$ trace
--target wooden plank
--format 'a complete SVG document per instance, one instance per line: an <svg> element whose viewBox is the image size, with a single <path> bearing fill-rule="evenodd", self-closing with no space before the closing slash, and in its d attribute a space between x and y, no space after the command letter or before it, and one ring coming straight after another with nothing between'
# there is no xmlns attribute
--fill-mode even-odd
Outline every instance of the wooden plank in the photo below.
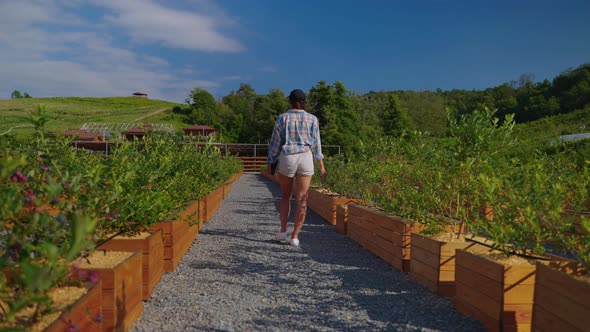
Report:
<svg viewBox="0 0 590 332"><path fill-rule="evenodd" d="M400 246L405 246L408 242L409 244L410 237L403 234L400 234L379 226L376 231L375 235L387 241Z"/></svg>
<svg viewBox="0 0 590 332"><path fill-rule="evenodd" d="M501 303L485 295L476 288L465 284L461 282L458 278L456 281L456 291L455 298L460 300L465 303L477 309L486 315L495 320L500 321L502 314L502 307Z"/></svg>
<svg viewBox="0 0 590 332"><path fill-rule="evenodd" d="M487 259L471 253L464 250L456 250L456 265L460 265L473 271L476 271L481 274L488 276L489 279L494 280L503 280L504 266L500 264L491 261Z"/></svg>
<svg viewBox="0 0 590 332"><path fill-rule="evenodd" d="M402 260L389 252L384 250L373 243L369 242L367 242L365 247L371 252L391 265L398 269L403 271L403 264Z"/></svg>
<svg viewBox="0 0 590 332"><path fill-rule="evenodd" d="M103 309L102 313L103 317L103 321L102 325L103 327L103 331L116 331L116 325L117 319L115 311L111 310L107 310Z"/></svg>
<svg viewBox="0 0 590 332"><path fill-rule="evenodd" d="M586 308L590 308L590 283L572 277L565 273L546 266L542 264L537 264L537 281L541 287L552 289L552 290L580 306ZM584 274L580 270L578 274Z"/></svg>
<svg viewBox="0 0 590 332"><path fill-rule="evenodd" d="M143 311L143 302L140 301L136 306L132 308L127 312L125 314L124 318L119 327L124 331L128 331L132 329L133 326L141 316L141 315Z"/></svg>
<svg viewBox="0 0 590 332"><path fill-rule="evenodd" d="M354 224L359 226L372 233L375 234L380 231L381 227L378 225L367 220L361 219L355 216L349 215L349 223L354 223ZM394 233L392 231L388 230L389 232Z"/></svg>
<svg viewBox="0 0 590 332"><path fill-rule="evenodd" d="M572 321L564 319L561 317L560 313L555 311L551 309L546 309L535 304L533 308L532 329L534 331L545 331L549 332L558 331L563 331L582 332L586 330L589 325L578 327L571 325Z"/></svg>
<svg viewBox="0 0 590 332"><path fill-rule="evenodd" d="M412 259L410 265L410 275L414 275L419 276L427 280L435 285L438 285L438 278L439 278L437 270L428 265L424 264L418 260ZM436 286L432 289L436 291Z"/></svg>
<svg viewBox="0 0 590 332"><path fill-rule="evenodd" d="M102 286L99 280L98 283L89 287L87 292L83 295L69 308L62 313L60 315L56 320L43 330L45 332L57 332L68 331L69 326L76 326L79 331L99 332L102 331L102 322L94 319L96 317L102 315Z"/></svg>
<svg viewBox="0 0 590 332"><path fill-rule="evenodd" d="M360 219L367 220L380 226L400 234L404 232L406 224L411 224L403 220L397 216L392 216L385 213L376 209L363 206L356 204L349 204L349 219L353 217L353 216Z"/></svg>
<svg viewBox="0 0 590 332"><path fill-rule="evenodd" d="M348 206L346 205L339 205L338 207L337 205L336 224L336 231L337 231L342 234L347 235L348 227Z"/></svg>
<svg viewBox="0 0 590 332"><path fill-rule="evenodd" d="M488 332L501 332L501 323L499 319L495 319L487 315L477 308L463 301L459 298L455 297L453 300L453 305L456 310L462 313L467 316L474 318L482 323Z"/></svg>
<svg viewBox="0 0 590 332"><path fill-rule="evenodd" d="M117 303L123 303L122 307L117 306L117 310L121 310L121 308L127 312L136 306L137 304L142 302L142 290L141 267L141 255L134 255L127 260L123 265L119 274L121 278L120 283L118 286L120 291L116 295L116 299Z"/></svg>
<svg viewBox="0 0 590 332"><path fill-rule="evenodd" d="M412 242L412 255L411 257L412 261L416 260L423 264L424 264L437 271L439 270L440 266L440 256L435 253L417 245L416 243ZM416 240L416 238L412 236L412 241Z"/></svg>
<svg viewBox="0 0 590 332"><path fill-rule="evenodd" d="M373 237L374 241L375 245L376 245L380 248L392 254L397 254L398 257L402 258L403 256L402 252L402 248L391 242L385 240L381 237L379 236L375 236Z"/></svg>
<svg viewBox="0 0 590 332"><path fill-rule="evenodd" d="M441 253L441 247L443 242L435 240L429 237L415 233L411 233L411 241L413 248L419 247L420 248L435 255L437 257L439 257Z"/></svg>
<svg viewBox="0 0 590 332"><path fill-rule="evenodd" d="M116 310L116 302L115 289L103 289L102 291L102 295L103 301L102 299L103 305L103 310Z"/></svg>
<svg viewBox="0 0 590 332"><path fill-rule="evenodd" d="M580 299L586 301L586 305L579 304L578 301L575 301L570 297L560 292L561 289L569 287L567 282L559 287L551 287L554 285L546 285L541 279L535 290L535 308L540 308L551 313L556 316L565 323L570 324L578 329L582 330L587 329L590 325L590 298Z"/></svg>
<svg viewBox="0 0 590 332"><path fill-rule="evenodd" d="M355 233L361 238L362 238L367 241L374 242L374 240L375 236L371 233L361 227L359 227L355 224L351 225L349 225L349 232L351 231Z"/></svg>
<svg viewBox="0 0 590 332"><path fill-rule="evenodd" d="M485 275L480 273L477 271L473 271L460 265L456 265L455 276L455 282L460 282L467 286L477 290L488 297L499 303L502 303L503 295L503 288L501 284L489 278Z"/></svg>

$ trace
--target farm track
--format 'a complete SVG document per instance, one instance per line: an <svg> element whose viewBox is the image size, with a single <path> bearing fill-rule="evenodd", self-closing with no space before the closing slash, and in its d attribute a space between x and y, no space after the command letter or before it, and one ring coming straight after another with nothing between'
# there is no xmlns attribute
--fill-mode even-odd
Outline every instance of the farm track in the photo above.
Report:
<svg viewBox="0 0 590 332"><path fill-rule="evenodd" d="M165 274L155 289L150 300L144 303L144 312L133 328L132 332L149 331L484 331L479 322L461 315L454 310L450 299L438 296L425 287L410 281L406 274L399 271L340 233L310 210L300 235L301 246L297 248L274 241L274 235L279 225L280 187L257 173L246 173L236 183L214 216L204 227L175 271Z"/></svg>
<svg viewBox="0 0 590 332"><path fill-rule="evenodd" d="M157 110L153 112L135 119L131 121L134 122L138 122L146 118L151 117L155 115L159 114L168 110L168 108L164 108L164 109Z"/></svg>

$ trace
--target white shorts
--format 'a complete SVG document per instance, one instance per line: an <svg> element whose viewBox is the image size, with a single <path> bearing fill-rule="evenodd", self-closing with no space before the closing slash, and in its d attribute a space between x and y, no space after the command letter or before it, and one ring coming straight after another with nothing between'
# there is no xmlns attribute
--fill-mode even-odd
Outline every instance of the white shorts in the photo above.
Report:
<svg viewBox="0 0 590 332"><path fill-rule="evenodd" d="M282 153L279 156L278 172L288 177L294 177L295 175L304 176L312 176L314 172L313 156L311 151L295 154L291 154L289 155Z"/></svg>

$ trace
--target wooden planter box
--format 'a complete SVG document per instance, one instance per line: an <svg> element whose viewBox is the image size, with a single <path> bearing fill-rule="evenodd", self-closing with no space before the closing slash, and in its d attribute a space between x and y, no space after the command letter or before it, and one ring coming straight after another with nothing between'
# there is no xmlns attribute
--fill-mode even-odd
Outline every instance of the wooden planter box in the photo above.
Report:
<svg viewBox="0 0 590 332"><path fill-rule="evenodd" d="M197 216L198 222L198 231L201 231L203 227L207 217L207 208L206 210L207 199L205 196L198 201L198 218Z"/></svg>
<svg viewBox="0 0 590 332"><path fill-rule="evenodd" d="M164 272L164 250L163 233L162 229L158 229L147 236L145 233L137 237L128 237L118 236L108 241L97 248L99 250L122 251L139 251L142 255L142 299L145 301L149 300L151 293L161 278Z"/></svg>
<svg viewBox="0 0 590 332"><path fill-rule="evenodd" d="M532 327L533 331L588 331L590 328L590 277L581 266L576 266L575 268L560 266L555 267L537 263L537 267L533 310Z"/></svg>
<svg viewBox="0 0 590 332"><path fill-rule="evenodd" d="M412 253L410 265L410 271L409 275L412 280L430 288L432 290L443 296L455 296L455 250L460 249L472 252L489 252L492 250L487 247L470 241L450 242L438 240L431 237L415 233L411 233L411 239Z"/></svg>
<svg viewBox="0 0 590 332"><path fill-rule="evenodd" d="M150 228L152 232L161 228L163 237L164 253L163 257L164 261L164 271L169 272L174 271L192 244L198 233L198 224L196 223L199 215L199 201L194 201L188 205L184 211L180 213L175 221L165 221L157 223Z"/></svg>
<svg viewBox="0 0 590 332"><path fill-rule="evenodd" d="M348 205L338 205L336 208L336 231L342 234L347 235L348 233Z"/></svg>
<svg viewBox="0 0 590 332"><path fill-rule="evenodd" d="M377 209L363 206L356 204L348 204L348 233L349 237L376 255L400 270L408 272L410 268L410 249L411 233L420 231L424 226L415 223L403 220L399 217L389 215Z"/></svg>
<svg viewBox="0 0 590 332"><path fill-rule="evenodd" d="M205 213L204 222L208 222L210 220L221 205L223 201L224 197L224 188L225 187L221 186L209 194L205 198L205 205L204 203Z"/></svg>
<svg viewBox="0 0 590 332"><path fill-rule="evenodd" d="M95 266L84 263L80 264L80 271L97 273L102 284L102 297L103 331L128 331L138 319L143 311L142 290L142 258L140 253L136 252L111 252L95 251L89 257L90 263L94 262ZM115 265L111 267L97 265L99 255L117 255L124 258Z"/></svg>
<svg viewBox="0 0 590 332"><path fill-rule="evenodd" d="M103 319L102 308L102 285L100 281L93 285L88 285L88 291L77 300L54 321L42 331L47 332L61 332L66 331L73 326L77 326L77 331L102 332L102 323Z"/></svg>
<svg viewBox="0 0 590 332"><path fill-rule="evenodd" d="M489 331L531 331L533 300L535 288L536 270L535 260L529 260L528 264L499 261L488 255L475 253L462 250L456 250L456 292L454 300L454 305L457 310L480 321ZM544 264L551 265L560 263L558 261L540 261Z"/></svg>
<svg viewBox="0 0 590 332"><path fill-rule="evenodd" d="M337 206L352 203L355 201L353 199L344 197L337 195L324 193L320 191L311 188L308 192L308 207L325 220L332 225L336 225Z"/></svg>

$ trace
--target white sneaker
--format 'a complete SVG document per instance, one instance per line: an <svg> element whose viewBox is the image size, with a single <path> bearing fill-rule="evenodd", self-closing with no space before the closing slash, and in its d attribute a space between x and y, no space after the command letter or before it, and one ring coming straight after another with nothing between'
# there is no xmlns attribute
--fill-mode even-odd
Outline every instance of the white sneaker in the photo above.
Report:
<svg viewBox="0 0 590 332"><path fill-rule="evenodd" d="M297 238L293 239L294 238L290 239L290 244L295 247L299 247L299 244L300 242Z"/></svg>
<svg viewBox="0 0 590 332"><path fill-rule="evenodd" d="M286 242L287 240L287 233L285 232L278 232L275 237L276 241L282 242Z"/></svg>

